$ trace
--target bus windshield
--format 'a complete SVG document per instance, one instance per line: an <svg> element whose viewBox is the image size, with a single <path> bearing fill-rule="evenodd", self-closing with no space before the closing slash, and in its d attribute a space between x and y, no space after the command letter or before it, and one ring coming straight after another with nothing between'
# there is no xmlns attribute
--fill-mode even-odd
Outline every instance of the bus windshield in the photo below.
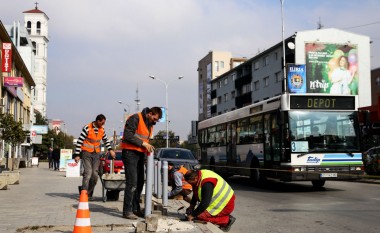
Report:
<svg viewBox="0 0 380 233"><path fill-rule="evenodd" d="M360 151L359 142L359 126L356 112L326 112L308 111L310 112L302 111L289 111L289 125L291 144L291 152L299 152L303 153L314 152L338 152L347 153Z"/></svg>

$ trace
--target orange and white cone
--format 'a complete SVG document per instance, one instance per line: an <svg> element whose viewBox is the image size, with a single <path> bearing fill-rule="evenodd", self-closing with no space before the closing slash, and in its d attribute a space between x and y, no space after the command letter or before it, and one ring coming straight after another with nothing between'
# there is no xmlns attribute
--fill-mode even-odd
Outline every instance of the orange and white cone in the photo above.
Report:
<svg viewBox="0 0 380 233"><path fill-rule="evenodd" d="M87 190L82 190L81 193L75 222L74 229L73 233L92 233L91 225L90 220L90 214L88 201L88 197Z"/></svg>

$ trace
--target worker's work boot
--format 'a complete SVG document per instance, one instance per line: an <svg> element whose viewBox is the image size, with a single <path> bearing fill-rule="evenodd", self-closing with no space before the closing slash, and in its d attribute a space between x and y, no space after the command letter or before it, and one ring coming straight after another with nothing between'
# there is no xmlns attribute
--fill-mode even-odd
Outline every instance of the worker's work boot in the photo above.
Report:
<svg viewBox="0 0 380 233"><path fill-rule="evenodd" d="M223 227L221 227L219 228L225 232L228 232L231 228L232 224L235 222L236 218L231 215L229 215L229 221L227 225Z"/></svg>

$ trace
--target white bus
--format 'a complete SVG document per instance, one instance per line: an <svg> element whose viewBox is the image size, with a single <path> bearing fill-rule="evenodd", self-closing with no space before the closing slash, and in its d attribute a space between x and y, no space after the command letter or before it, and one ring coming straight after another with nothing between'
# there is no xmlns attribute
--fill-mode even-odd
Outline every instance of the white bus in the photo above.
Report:
<svg viewBox="0 0 380 233"><path fill-rule="evenodd" d="M326 180L344 180L357 178L364 174L360 142L360 134L358 118L358 96L347 96L341 95L335 96L319 94L281 94L283 95L266 100L199 122L198 129L198 137L201 150L201 161L204 167L208 167L222 175L237 175L250 176L253 182L258 183L268 178L284 181L311 181L314 187L322 187Z"/></svg>

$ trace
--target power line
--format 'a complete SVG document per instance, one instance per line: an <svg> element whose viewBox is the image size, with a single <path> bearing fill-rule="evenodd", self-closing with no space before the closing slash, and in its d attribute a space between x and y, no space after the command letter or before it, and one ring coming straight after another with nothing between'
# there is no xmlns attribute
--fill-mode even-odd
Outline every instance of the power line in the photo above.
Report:
<svg viewBox="0 0 380 233"><path fill-rule="evenodd" d="M342 28L345 29L349 29L361 27L367 26L371 25L378 24L380 23L380 21L376 21L378 22L374 22L366 24L360 25L350 27Z"/></svg>

